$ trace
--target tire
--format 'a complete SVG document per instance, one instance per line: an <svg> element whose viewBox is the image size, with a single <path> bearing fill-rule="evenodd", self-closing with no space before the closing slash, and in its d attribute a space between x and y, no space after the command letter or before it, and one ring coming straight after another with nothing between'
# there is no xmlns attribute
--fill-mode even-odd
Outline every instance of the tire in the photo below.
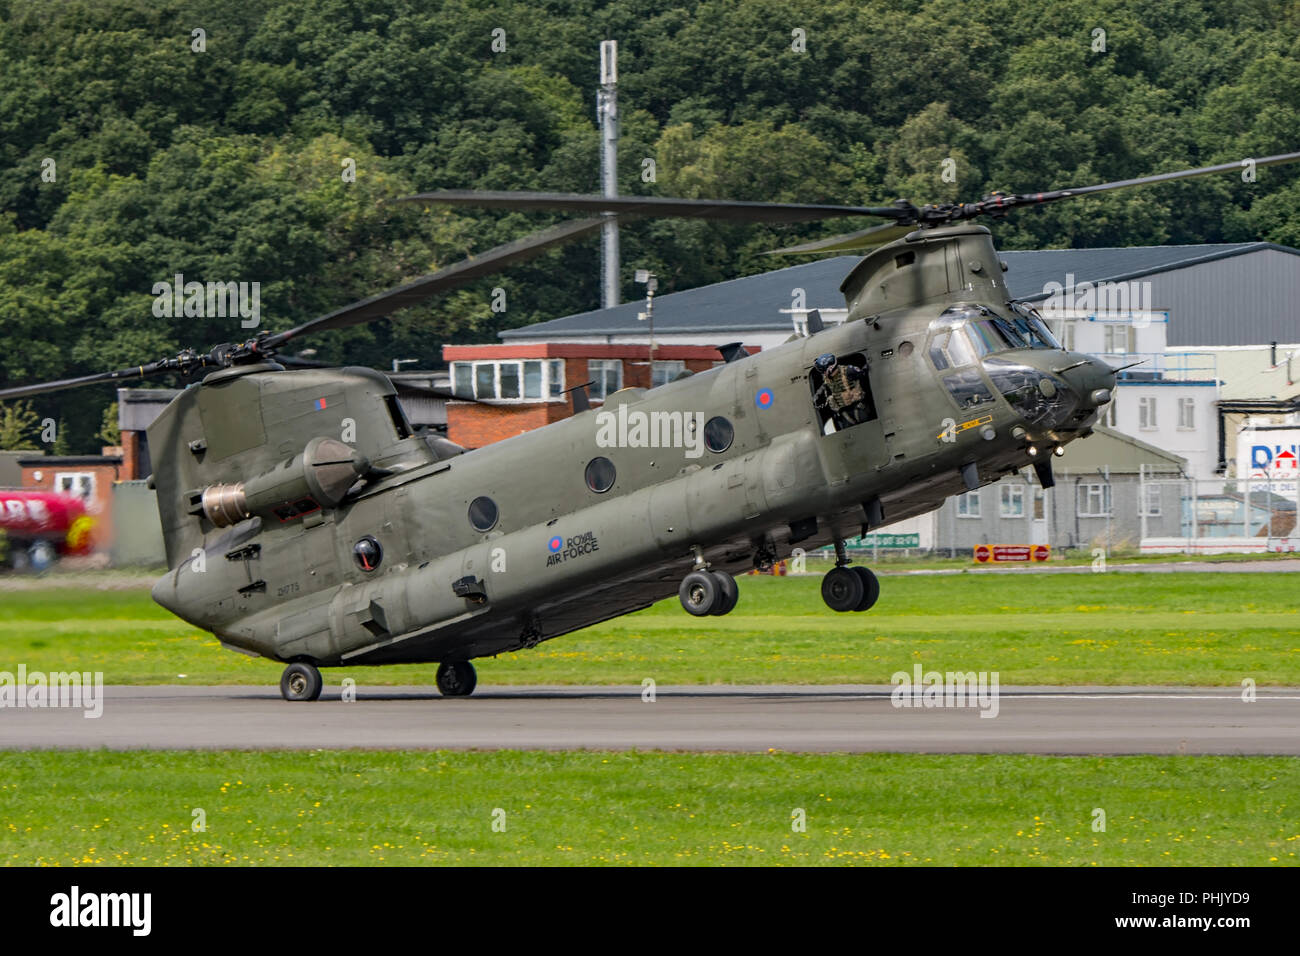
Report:
<svg viewBox="0 0 1300 956"><path fill-rule="evenodd" d="M855 569L847 566L834 567L824 576L821 591L824 602L833 610L839 612L853 611L864 598L864 581L855 573Z"/></svg>
<svg viewBox="0 0 1300 956"><path fill-rule="evenodd" d="M870 569L859 566L853 566L852 569L862 581L864 588L864 596L854 610L860 612L869 610L878 600L880 592L880 585L877 577Z"/></svg>
<svg viewBox="0 0 1300 956"><path fill-rule="evenodd" d="M31 567L38 572L43 572L56 562L58 555L56 549L47 541L42 540L33 544L29 551L29 559Z"/></svg>
<svg viewBox="0 0 1300 956"><path fill-rule="evenodd" d="M739 596L738 587L733 576L726 572L718 571L712 571L712 575L718 580L720 588L716 607L708 613L712 615L721 616L731 612L737 605Z"/></svg>
<svg viewBox="0 0 1300 956"><path fill-rule="evenodd" d="M679 589L679 598L685 610L695 616L708 616L718 603L722 585L712 573L705 571L693 571L685 576Z"/></svg>
<svg viewBox="0 0 1300 956"><path fill-rule="evenodd" d="M316 701L322 692L323 681L319 670L312 664L296 661L285 668L280 681L281 694L286 701Z"/></svg>
<svg viewBox="0 0 1300 956"><path fill-rule="evenodd" d="M439 665L436 678L437 687L442 695L446 697L465 697L473 693L477 683L476 670L470 661L444 662Z"/></svg>

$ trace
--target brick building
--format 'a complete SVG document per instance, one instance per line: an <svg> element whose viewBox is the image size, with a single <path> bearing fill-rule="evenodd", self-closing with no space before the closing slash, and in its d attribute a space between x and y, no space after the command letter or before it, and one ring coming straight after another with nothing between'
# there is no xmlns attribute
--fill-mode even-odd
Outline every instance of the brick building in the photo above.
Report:
<svg viewBox="0 0 1300 956"><path fill-rule="evenodd" d="M456 395L486 400L492 404L449 402L447 408L447 438L468 448L479 447L567 417L573 412L568 391L589 381L588 394L593 405L601 404L606 396L626 387L652 388L664 384L686 372L696 373L723 363L717 348L703 345L656 345L632 343L602 344L534 342L515 342L504 344L443 346L443 357L450 367L452 390Z"/></svg>

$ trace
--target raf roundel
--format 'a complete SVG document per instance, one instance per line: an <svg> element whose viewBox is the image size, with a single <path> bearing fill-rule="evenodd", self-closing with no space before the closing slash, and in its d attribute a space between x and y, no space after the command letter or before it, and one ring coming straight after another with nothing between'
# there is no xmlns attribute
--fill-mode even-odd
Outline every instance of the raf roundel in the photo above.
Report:
<svg viewBox="0 0 1300 956"><path fill-rule="evenodd" d="M559 535L551 537L548 543L548 549L553 553L560 551L563 546L563 540Z"/></svg>
<svg viewBox="0 0 1300 956"><path fill-rule="evenodd" d="M765 409L771 407L774 401L774 396L770 388L765 387L758 390L755 397L756 405L760 408Z"/></svg>

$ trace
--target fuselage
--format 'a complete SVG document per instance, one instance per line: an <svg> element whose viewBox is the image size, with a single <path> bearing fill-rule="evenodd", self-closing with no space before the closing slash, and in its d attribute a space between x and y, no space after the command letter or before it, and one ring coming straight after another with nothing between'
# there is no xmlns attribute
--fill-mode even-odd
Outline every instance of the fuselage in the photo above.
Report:
<svg viewBox="0 0 1300 956"><path fill-rule="evenodd" d="M624 389L598 406L556 423L466 453L440 459L418 438L377 416L364 455L379 468L336 505L284 521L256 515L225 529L206 527L202 515L171 513L173 534L191 527L168 575L154 588L154 599L234 648L267 657L329 665L463 660L527 646L642 607L676 593L683 575L700 563L734 573L937 507L948 496L1025 467L1089 431L1115 380L1101 360L1061 350L1035 316L1012 307L1003 290L960 286L880 310L860 283L855 307L852 274L846 283L851 319L836 327L650 390ZM835 415L815 402L817 357L829 353L864 370L868 399L850 416ZM159 495L193 494L199 482L239 478L242 450L159 485ZM361 402L388 403L378 372L336 371L348 413ZM243 395L262 377L286 394L297 376L314 395L323 373L271 371L244 376ZM294 422L299 434L338 437L341 421L307 412ZM188 443L198 417L178 409L158 433ZM283 444L281 454L302 450L297 439Z"/></svg>

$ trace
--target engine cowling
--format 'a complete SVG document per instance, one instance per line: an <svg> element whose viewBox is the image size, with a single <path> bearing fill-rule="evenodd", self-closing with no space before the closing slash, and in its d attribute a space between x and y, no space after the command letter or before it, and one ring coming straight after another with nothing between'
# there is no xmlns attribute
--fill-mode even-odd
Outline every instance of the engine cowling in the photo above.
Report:
<svg viewBox="0 0 1300 956"><path fill-rule="evenodd" d="M368 459L341 441L326 437L317 437L309 442L300 454L269 471L242 482L212 485L202 490L200 502L201 513L216 527L227 527L254 515L270 517L283 521L320 509L336 508L353 484L370 469Z"/></svg>

